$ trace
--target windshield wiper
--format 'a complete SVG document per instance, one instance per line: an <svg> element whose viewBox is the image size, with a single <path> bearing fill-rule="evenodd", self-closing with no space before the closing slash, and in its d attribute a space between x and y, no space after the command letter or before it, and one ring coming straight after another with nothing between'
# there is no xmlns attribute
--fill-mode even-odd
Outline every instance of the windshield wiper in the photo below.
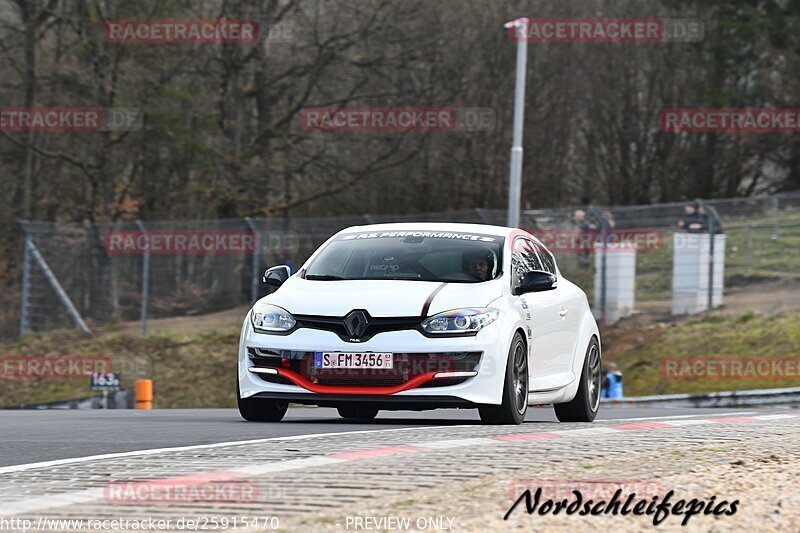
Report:
<svg viewBox="0 0 800 533"><path fill-rule="evenodd" d="M310 280L335 281L333 280L343 280L344 278L335 275L325 274L306 274L305 279Z"/></svg>

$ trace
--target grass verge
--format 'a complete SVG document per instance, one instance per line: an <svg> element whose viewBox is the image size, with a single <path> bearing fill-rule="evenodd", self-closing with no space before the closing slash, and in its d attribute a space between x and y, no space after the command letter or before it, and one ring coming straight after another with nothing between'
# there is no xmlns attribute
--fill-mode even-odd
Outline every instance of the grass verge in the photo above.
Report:
<svg viewBox="0 0 800 533"><path fill-rule="evenodd" d="M635 329L608 329L604 339L604 354L606 361L615 361L623 372L626 396L680 393L694 393L799 386L798 363L800 359L800 311L774 316L765 316L749 312L735 317L714 314L682 323L662 324ZM778 375L771 364L765 375L762 368L749 373L743 366L744 379L721 374L722 365L715 365L717 376L701 375L708 372L709 366L692 367L695 360L717 358L742 362L776 358L786 360L779 364L785 375ZM678 366L667 368L667 360L678 361Z"/></svg>
<svg viewBox="0 0 800 533"><path fill-rule="evenodd" d="M95 357L108 357L111 361L111 369L120 373L123 388L132 387L135 379L148 378L154 382L154 406L160 408L235 407L235 374L239 327L233 326L198 330L163 330L155 332L145 338L125 333L113 333L91 338L75 332L63 332L59 334L40 337L26 337L14 342L0 345L0 364L12 364L22 358L31 356L60 355ZM0 406L5 407L65 400L94 395L89 386L89 377L7 379L9 375L19 375L14 368L8 367L2 372L6 379L0 379Z"/></svg>

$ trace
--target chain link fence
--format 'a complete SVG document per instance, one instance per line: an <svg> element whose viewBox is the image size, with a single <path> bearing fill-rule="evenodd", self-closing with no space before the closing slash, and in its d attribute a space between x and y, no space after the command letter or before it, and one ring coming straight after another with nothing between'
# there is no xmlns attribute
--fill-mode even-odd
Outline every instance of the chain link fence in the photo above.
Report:
<svg viewBox="0 0 800 533"><path fill-rule="evenodd" d="M200 315L244 305L263 295L260 276L269 265L288 264L296 269L326 239L344 227L389 222L457 222L506 225L506 210L471 209L462 211L397 215L368 215L320 218L260 218L178 221L143 221L89 224L17 221L25 237L24 256L25 272L18 286L0 289L1 336L5 338L85 325L87 331L115 322L178 316ZM637 304L670 300L674 289L675 245L681 242L676 232L724 234L725 288L800 276L800 192L775 196L639 206L595 206L524 210L520 225L538 236L554 251L563 274L585 289L599 317L603 317L605 293L614 288L604 269L619 269L613 251L632 246L636 248L635 269L631 271ZM693 231L688 225L698 222L701 227ZM149 247L138 246L144 235Z"/></svg>

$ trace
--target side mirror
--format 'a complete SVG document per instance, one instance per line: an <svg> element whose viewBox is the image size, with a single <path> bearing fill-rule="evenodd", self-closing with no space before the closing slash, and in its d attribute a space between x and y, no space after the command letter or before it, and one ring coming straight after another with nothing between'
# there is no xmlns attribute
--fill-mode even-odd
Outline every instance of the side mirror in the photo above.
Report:
<svg viewBox="0 0 800 533"><path fill-rule="evenodd" d="M516 295L532 292L539 292L552 290L557 288L557 278L552 274L540 271L534 271L528 273L523 277L515 291Z"/></svg>
<svg viewBox="0 0 800 533"><path fill-rule="evenodd" d="M262 278L262 282L267 285L275 287L279 287L291 276L291 271L289 267L285 265L277 265L266 270Z"/></svg>

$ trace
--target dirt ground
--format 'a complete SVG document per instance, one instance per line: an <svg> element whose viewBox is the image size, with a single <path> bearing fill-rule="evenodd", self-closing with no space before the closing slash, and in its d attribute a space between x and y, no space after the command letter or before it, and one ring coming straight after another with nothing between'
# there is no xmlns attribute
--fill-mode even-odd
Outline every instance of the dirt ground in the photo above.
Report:
<svg viewBox="0 0 800 533"><path fill-rule="evenodd" d="M204 329L236 325L240 325L244 318L250 308L249 304L242 306L204 315L171 317L167 318L149 319L147 325L149 333L159 330L181 330ZM134 333L139 332L141 325L140 321L129 321L121 324L118 330L128 333Z"/></svg>
<svg viewBox="0 0 800 533"><path fill-rule="evenodd" d="M636 302L636 314L622 320L613 326L601 327L605 357L612 361L620 354L636 346L640 346L658 338L663 330L673 325L696 319L705 315L694 315L672 316L671 311L671 300L660 300L656 301ZM726 289L721 307L713 311L714 315L737 317L749 312L768 316L772 316L800 309L800 282L771 282Z"/></svg>
<svg viewBox="0 0 800 533"><path fill-rule="evenodd" d="M792 280L777 282L772 282L727 288L724 293L722 306L713 312L728 316L738 316L747 312L751 312L767 315L774 315L785 312L800 309L800 282ZM654 324L661 322L679 322L689 320L698 316L671 316L671 300L654 300L652 301L636 301L635 306L636 311L634 315L621 321L616 327L630 328L636 326Z"/></svg>

